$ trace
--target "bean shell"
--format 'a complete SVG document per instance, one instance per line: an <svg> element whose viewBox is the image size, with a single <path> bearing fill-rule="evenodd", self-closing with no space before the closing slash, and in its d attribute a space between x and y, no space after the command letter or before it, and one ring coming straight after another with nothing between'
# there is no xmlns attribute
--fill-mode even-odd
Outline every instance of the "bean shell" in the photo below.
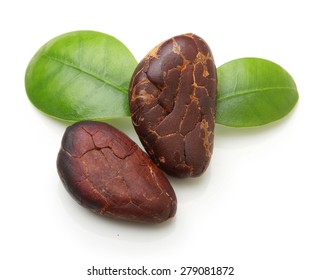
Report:
<svg viewBox="0 0 320 280"><path fill-rule="evenodd" d="M168 174L178 177L195 177L201 175L208 167L213 150L217 86L216 66L210 48L204 40L193 34L184 34L170 39L158 45L139 63L132 76L129 93L129 99L132 121L138 135L147 152L155 163Z"/></svg>
<svg viewBox="0 0 320 280"><path fill-rule="evenodd" d="M94 121L83 121L72 125L65 130L57 160L57 167L59 175L66 189L75 200L83 206L99 214L118 219L149 223L159 223L175 216L177 203L175 194L169 182L162 172L140 148L127 136L108 124Z"/></svg>

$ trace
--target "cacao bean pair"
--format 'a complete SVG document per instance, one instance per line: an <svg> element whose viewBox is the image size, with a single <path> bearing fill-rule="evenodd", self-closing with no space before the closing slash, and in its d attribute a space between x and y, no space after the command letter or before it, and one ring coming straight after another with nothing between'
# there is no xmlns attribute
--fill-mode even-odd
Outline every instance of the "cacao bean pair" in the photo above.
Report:
<svg viewBox="0 0 320 280"><path fill-rule="evenodd" d="M174 216L176 212L177 200L173 188L160 169L168 174L179 178L200 176L208 166L212 155L217 87L216 69L210 48L203 39L193 34L184 34L170 39L156 46L138 65L132 76L129 92L129 103L133 125L148 155L141 150L135 143L124 134L106 123L91 121L83 121L68 127L63 137L57 161L58 172L67 190L75 200L85 207L100 214L119 219L150 223L160 223Z"/></svg>

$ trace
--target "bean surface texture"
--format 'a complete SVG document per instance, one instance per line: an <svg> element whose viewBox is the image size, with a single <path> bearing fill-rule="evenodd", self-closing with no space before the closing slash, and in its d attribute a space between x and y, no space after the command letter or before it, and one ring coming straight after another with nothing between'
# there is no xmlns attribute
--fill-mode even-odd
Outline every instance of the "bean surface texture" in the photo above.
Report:
<svg viewBox="0 0 320 280"><path fill-rule="evenodd" d="M176 211L177 201L173 188L162 172L140 148L126 135L108 124L94 121L82 121L68 127L65 132L57 160L58 173L67 190L75 200L83 206L99 214L118 219L149 223L160 223L174 216Z"/></svg>
<svg viewBox="0 0 320 280"><path fill-rule="evenodd" d="M193 34L184 34L170 39L160 44L148 53L136 68L130 83L129 99L132 121L138 135L147 152L155 163L168 174L177 177L195 177L200 175L207 169L213 150L213 145L217 88L217 79L215 63L210 48L204 40Z"/></svg>

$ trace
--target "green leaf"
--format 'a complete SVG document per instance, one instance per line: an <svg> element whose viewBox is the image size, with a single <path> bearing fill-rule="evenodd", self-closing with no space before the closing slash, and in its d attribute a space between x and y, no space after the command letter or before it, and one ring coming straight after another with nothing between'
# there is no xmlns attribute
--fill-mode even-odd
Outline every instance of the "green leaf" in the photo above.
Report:
<svg viewBox="0 0 320 280"><path fill-rule="evenodd" d="M289 73L280 66L270 61L258 58L241 58L229 62L221 66L217 69L218 79L218 94L217 103L216 122L227 126L238 127L250 127L263 125L277 120L288 114L293 108L297 102L299 97L296 85Z"/></svg>
<svg viewBox="0 0 320 280"><path fill-rule="evenodd" d="M61 35L51 40L39 49L30 62L26 70L25 81L26 92L31 102L39 109L50 116L67 121L94 120L103 120L130 115L128 103L128 90L131 76L138 63L126 46L115 38L109 35L93 31L76 31Z"/></svg>

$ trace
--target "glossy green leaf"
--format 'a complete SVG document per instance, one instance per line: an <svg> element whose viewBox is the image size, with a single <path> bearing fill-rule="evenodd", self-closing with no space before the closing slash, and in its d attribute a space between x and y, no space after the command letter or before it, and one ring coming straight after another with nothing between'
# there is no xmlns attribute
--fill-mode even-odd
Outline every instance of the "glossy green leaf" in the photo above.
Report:
<svg viewBox="0 0 320 280"><path fill-rule="evenodd" d="M26 70L25 81L26 92L31 102L39 109L45 113L59 119L70 121L90 120L105 120L110 118L121 117L130 115L128 104L128 90L131 77L137 62L126 46L115 38L109 35L93 31L76 31L61 35L51 40L39 49L30 62Z"/></svg>
<svg viewBox="0 0 320 280"><path fill-rule="evenodd" d="M285 116L290 112L297 102L299 97L296 85L293 79L285 69L278 65L270 61L258 58L241 58L229 62L221 66L217 69L218 77L218 92L217 105L216 122L227 126L238 127L247 127L263 125L277 120Z"/></svg>

